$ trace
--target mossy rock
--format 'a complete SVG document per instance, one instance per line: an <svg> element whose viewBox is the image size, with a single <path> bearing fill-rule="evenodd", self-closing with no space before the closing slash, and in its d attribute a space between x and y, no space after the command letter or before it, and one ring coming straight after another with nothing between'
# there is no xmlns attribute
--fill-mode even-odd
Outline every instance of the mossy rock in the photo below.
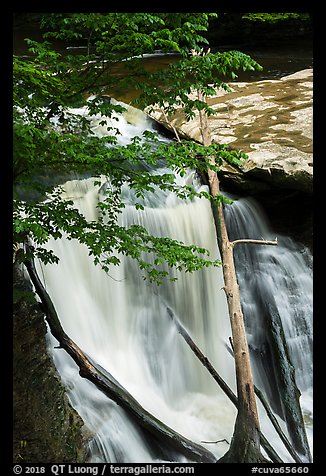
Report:
<svg viewBox="0 0 326 476"><path fill-rule="evenodd" d="M46 326L43 314L37 302L26 298L29 291L26 282L17 270L14 270L14 285L16 300L13 311L13 430L13 463L81 463L86 462L87 456L86 444L87 434L80 417L70 404L63 385L47 350L45 337L46 333Z"/></svg>

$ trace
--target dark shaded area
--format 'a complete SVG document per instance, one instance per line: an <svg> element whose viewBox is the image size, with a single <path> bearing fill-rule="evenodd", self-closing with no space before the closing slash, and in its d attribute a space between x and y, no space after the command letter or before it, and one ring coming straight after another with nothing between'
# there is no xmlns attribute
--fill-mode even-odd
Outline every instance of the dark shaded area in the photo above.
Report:
<svg viewBox="0 0 326 476"><path fill-rule="evenodd" d="M300 392L296 384L295 375L295 370L291 362L281 318L274 297L264 282L260 282L253 286L255 301L258 305L260 310L260 319L262 319L262 326L266 332L266 340L264 344L264 349L265 357L267 356L269 365L266 369L266 373L271 382L272 390L273 394L270 398L271 403L276 402L278 407L276 411L286 423L290 439L296 451L300 454L304 455L311 463L311 458L308 441L304 429L304 421L300 406ZM247 315L247 321L251 317ZM264 358L263 354L259 360Z"/></svg>
<svg viewBox="0 0 326 476"><path fill-rule="evenodd" d="M47 351L45 338L46 330L44 314L35 300L24 278L18 271L14 269L14 287L16 299L13 309L13 442L13 463L62 463L75 462L82 463L86 461L86 433L83 429L83 422L75 410L70 406L66 392L54 367L52 360Z"/></svg>
<svg viewBox="0 0 326 476"><path fill-rule="evenodd" d="M14 307L14 341L13 345L14 357L14 440L13 444L14 462L84 462L86 457L81 430L82 421L70 406L63 387L55 371L51 360L46 351L44 335L46 331L43 316L38 305L20 300ZM251 79L257 80L272 76L276 77L312 66L312 20L303 22L292 21L275 24L245 22L241 20L241 14L223 14L213 23L207 36L214 48L221 50L238 49L250 55L265 67L262 73L251 73L250 78L242 74L239 79L245 81ZM312 196L303 193L285 190L269 191L264 190L254 195L265 210L275 231L285 234L312 248ZM23 46L25 37L31 37L36 40L42 40L39 24L40 13L15 13L14 18L14 52L21 55L27 48Z"/></svg>
<svg viewBox="0 0 326 476"><path fill-rule="evenodd" d="M219 13L217 19L210 20L210 28L206 35L212 46L217 47L238 46L244 47L256 45L267 47L283 45L287 45L289 40L304 40L311 39L313 27L313 19L311 13L301 14L295 19L285 13L283 18L276 21L270 20L261 21L257 20L255 21L244 18L245 13L236 12L234 13Z"/></svg>
<svg viewBox="0 0 326 476"><path fill-rule="evenodd" d="M290 237L294 240L303 244L313 251L313 196L301 192L289 191L283 191L279 190L264 194L258 194L254 197L260 203L269 219L273 228L278 234L282 234Z"/></svg>
<svg viewBox="0 0 326 476"><path fill-rule="evenodd" d="M277 21L252 21L243 18L244 13L218 13L218 18L210 20L210 26L208 31L204 35L209 42L212 50L219 50L238 49L248 54L256 51L255 58L258 62L267 55L274 56L272 50L297 50L303 48L301 56L304 60L304 49L312 50L313 17L310 13L302 15L297 19L290 18ZM43 13L27 13L19 12L13 14L13 49L16 54L21 54L26 50L26 46L23 39L27 37L36 40L42 40L42 31L40 27L40 21ZM65 43L55 40L56 45L65 49ZM81 46L80 42L76 41L74 45L67 46Z"/></svg>
<svg viewBox="0 0 326 476"><path fill-rule="evenodd" d="M266 214L276 235L285 235L290 237L297 242L307 246L313 252L313 195L299 191L284 189L280 189L273 187L266 187L262 186L262 191L258 188L257 192L246 192L236 186L222 176L221 181L224 191L241 195L255 198Z"/></svg>

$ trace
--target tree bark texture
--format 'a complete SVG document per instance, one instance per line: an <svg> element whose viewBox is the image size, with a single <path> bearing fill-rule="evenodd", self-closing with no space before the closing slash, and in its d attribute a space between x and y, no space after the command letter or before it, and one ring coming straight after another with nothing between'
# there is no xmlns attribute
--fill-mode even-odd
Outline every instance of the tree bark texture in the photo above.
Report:
<svg viewBox="0 0 326 476"><path fill-rule="evenodd" d="M257 452L259 436L259 422L256 404L253 394L255 390L252 374L244 321L241 305L240 294L234 261L233 250L235 245L246 243L270 245L277 245L277 241L251 240L247 239L230 241L227 232L222 205L218 205L216 209L218 237L222 259L225 288L229 311L233 341L237 383L238 399L238 416L235 426L234 437L232 441L234 448L230 448L229 452L233 459L240 462L253 462L252 458L260 457ZM293 446L287 445L290 453L296 462L302 462L302 454L308 462L312 461L299 402L299 392L296 386L293 367L288 357L286 342L279 315L272 312L271 317L271 322L266 324L269 340L273 343L272 347L274 359L276 363L279 390L291 442ZM218 196L220 192L218 176L215 171L209 170L207 175L212 196ZM201 113L201 123L207 132L202 135L205 145L210 145L207 117ZM243 444L243 435L247 419L246 431L248 443L251 439L250 450L247 443ZM225 456L224 463L228 460L229 456Z"/></svg>
<svg viewBox="0 0 326 476"><path fill-rule="evenodd" d="M238 401L238 412L235 424L234 433L229 451L220 461L225 462L252 462L265 460L260 452L260 427L257 408L250 360L243 315L241 306L239 286L237 280L233 254L233 246L229 239L225 222L222 203L216 206L218 239L223 266L223 273L231 327L234 350L235 365ZM211 142L207 116L203 111L199 111L202 137L204 146L209 146ZM214 170L208 169L208 178L210 190L213 197L220 196L219 178ZM205 96L198 90L198 99L204 102ZM215 159L211 157L211 165L215 166Z"/></svg>
<svg viewBox="0 0 326 476"><path fill-rule="evenodd" d="M218 205L217 210L220 235L220 247L223 266L223 273L231 327L234 350L238 403L238 413L235 425L234 433L229 452L229 457L234 462L248 462L263 461L264 459L260 453L260 427L254 389L253 379L250 360L243 315L241 306L239 286L237 280L233 256L233 247L229 240L224 219L222 205ZM215 172L209 174L209 181L211 188L211 192L213 196L219 194L219 189L217 176Z"/></svg>

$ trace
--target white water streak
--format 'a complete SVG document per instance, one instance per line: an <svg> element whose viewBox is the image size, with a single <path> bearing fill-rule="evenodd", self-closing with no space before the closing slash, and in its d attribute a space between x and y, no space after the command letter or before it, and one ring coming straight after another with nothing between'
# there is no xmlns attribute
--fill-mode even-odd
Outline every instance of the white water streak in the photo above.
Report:
<svg viewBox="0 0 326 476"><path fill-rule="evenodd" d="M236 415L235 408L225 396L176 331L167 314L167 304L188 330L194 340L225 380L235 391L234 362L224 346L231 335L221 269L209 268L193 274L171 271L171 276L178 275L178 281L157 287L143 280L137 265L129 258L121 257L121 266L113 268L107 275L99 266L94 266L86 248L74 240L68 241L63 236L62 240L50 241L49 246L60 259L60 264L43 266L40 274L53 301L65 331L88 354L99 364L109 371L146 409L186 437L199 443L203 441L230 440ZM50 348L71 400L87 426L95 435L90 444L90 462L151 462L161 460L151 444L120 407L108 399L89 382L79 377L76 365L64 351L54 348L54 339L49 335ZM137 223L144 225L150 232L159 236L168 236L209 249L213 258L219 258L214 225L209 202L197 199L189 203L183 203L171 194L159 193L150 199L143 212L132 207L132 196L121 217L121 223L127 226ZM96 206L101 197L99 187L93 185L92 179L65 183L65 192L88 219L96 219ZM122 143L129 141L132 134L144 130L148 125L148 118L130 110L133 117L139 116L133 124L124 117L119 117ZM263 426L284 461L292 461L274 434L261 409ZM206 445L218 458L228 450L227 442ZM293 355L297 352L297 331L290 322L286 331L289 338L293 340ZM199 187L194 172L184 179ZM283 301L288 291L284 281L279 298ZM173 461L185 461L182 457L173 454ZM94 122L94 132L104 134L99 128ZM302 268L301 273L305 279L306 268Z"/></svg>

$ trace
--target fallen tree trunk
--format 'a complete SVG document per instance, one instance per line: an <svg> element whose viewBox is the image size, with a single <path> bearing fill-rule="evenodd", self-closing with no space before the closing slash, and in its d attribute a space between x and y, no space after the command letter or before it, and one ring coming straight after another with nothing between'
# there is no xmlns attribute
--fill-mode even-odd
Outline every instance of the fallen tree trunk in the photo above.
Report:
<svg viewBox="0 0 326 476"><path fill-rule="evenodd" d="M238 408L238 400L236 396L232 390L217 372L214 367L206 356L202 352L195 343L191 337L186 330L175 316L172 310L167 306L167 309L169 316L176 326L179 333L184 339L188 345L215 380L234 405ZM273 462L277 463L281 463L283 462L272 447L264 435L260 433L260 440L261 445L264 449ZM283 433L284 441L287 441L285 436ZM264 402L264 407L266 404L268 408L267 402ZM277 429L275 426L272 420L273 425ZM299 459L297 462L301 462ZM270 411L269 415L272 413Z"/></svg>
<svg viewBox="0 0 326 476"><path fill-rule="evenodd" d="M97 388L123 408L135 419L142 429L149 433L159 441L163 442L193 462L216 463L216 457L209 451L200 445L189 440L166 425L144 409L120 383L106 371L91 360L69 337L64 331L62 327L54 306L50 297L46 291L38 276L32 259L25 263L29 275L37 293L41 300L51 332L58 341L61 347L71 356L78 366L80 375L95 384Z"/></svg>

